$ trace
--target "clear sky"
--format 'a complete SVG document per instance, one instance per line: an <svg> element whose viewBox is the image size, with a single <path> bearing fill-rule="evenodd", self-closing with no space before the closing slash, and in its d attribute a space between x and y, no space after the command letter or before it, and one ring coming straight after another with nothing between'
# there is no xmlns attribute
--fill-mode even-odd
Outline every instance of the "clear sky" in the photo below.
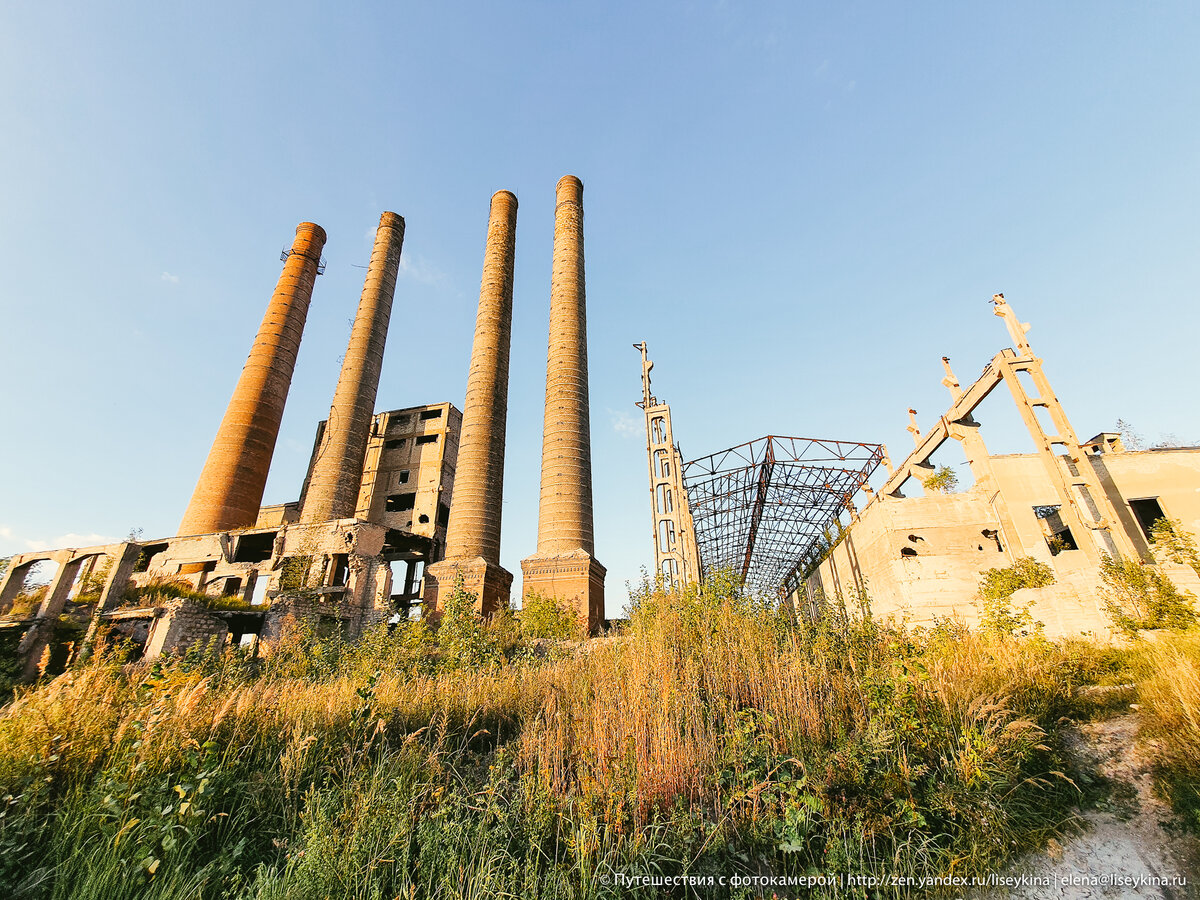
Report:
<svg viewBox="0 0 1200 900"><path fill-rule="evenodd" d="M502 563L513 572L535 546L555 181L570 172L584 181L597 558L607 566L610 615L652 557L637 340L649 341L657 396L671 403L685 458L698 457L768 433L886 442L898 461L911 449L906 409L928 423L948 405L939 357L949 355L965 385L1009 338L986 302L1000 290L1033 328L1029 337L1082 439L1127 419L1149 438L1200 439L1196 359L1200 161L1200 12L1194 2L976 3L655 2L43 4L0 5L0 407L0 554L175 532L280 270L279 254L302 219L321 223L329 235L264 503L296 499L317 421L326 416L380 211L404 215L408 229L378 403L380 410L448 400L462 407L490 194L508 188L520 198ZM994 451L1021 450L1020 441L983 407L979 418Z"/></svg>

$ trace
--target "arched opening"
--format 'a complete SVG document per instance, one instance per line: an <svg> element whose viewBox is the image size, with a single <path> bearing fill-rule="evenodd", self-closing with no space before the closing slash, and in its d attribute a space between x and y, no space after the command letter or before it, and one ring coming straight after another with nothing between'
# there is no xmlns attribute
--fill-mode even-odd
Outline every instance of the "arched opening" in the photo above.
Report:
<svg viewBox="0 0 1200 900"><path fill-rule="evenodd" d="M0 613L16 616L32 616L47 596L50 586L58 572L59 564L48 558L41 558L22 563L15 567L7 591L12 599Z"/></svg>

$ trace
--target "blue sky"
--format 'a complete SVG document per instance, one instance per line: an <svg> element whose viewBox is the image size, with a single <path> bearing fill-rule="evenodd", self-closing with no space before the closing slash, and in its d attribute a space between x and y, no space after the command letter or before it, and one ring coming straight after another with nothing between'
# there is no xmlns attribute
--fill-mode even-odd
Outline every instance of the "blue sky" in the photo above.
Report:
<svg viewBox="0 0 1200 900"><path fill-rule="evenodd" d="M1200 155L1200 17L1193 3L697 3L299 4L5 4L0 10L0 247L3 253L0 397L6 422L0 448L0 553L175 531L280 269L278 255L300 220L318 221L330 234L264 503L295 499L317 421L326 415L380 211L404 215L408 230L378 404L381 409L448 400L462 406L490 194L504 187L519 197L503 561L512 572L534 550L555 181L567 172L583 178L598 558L608 566L609 613L623 606L625 584L652 562L636 340L649 341L658 397L671 402L685 457L696 457L769 433L887 442L897 460L910 449L906 409L927 423L946 407L940 356L968 383L1009 337L986 303L999 290L1033 327L1029 338L1082 438L1128 419L1149 438L1200 439L1196 360ZM994 451L1023 449L1005 408L979 415Z"/></svg>

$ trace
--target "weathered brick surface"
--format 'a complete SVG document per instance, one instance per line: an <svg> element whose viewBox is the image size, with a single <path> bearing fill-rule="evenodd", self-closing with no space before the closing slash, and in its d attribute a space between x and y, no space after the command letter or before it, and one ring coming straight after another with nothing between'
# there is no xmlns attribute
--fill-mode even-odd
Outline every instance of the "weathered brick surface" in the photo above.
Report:
<svg viewBox="0 0 1200 900"><path fill-rule="evenodd" d="M323 437L311 475L301 515L302 522L313 523L354 516L377 393L405 228L404 218L392 212L384 212L381 217L362 293Z"/></svg>
<svg viewBox="0 0 1200 900"><path fill-rule="evenodd" d="M517 198L508 191L499 191L492 199L478 310L462 422L453 503L447 532L446 557L481 557L492 564L499 564L513 286L514 251L517 209Z"/></svg>
<svg viewBox="0 0 1200 900"><path fill-rule="evenodd" d="M582 183L574 176L564 176L557 185L547 374L537 554L522 561L525 595L534 591L573 603L591 631L597 631L603 619L603 568L592 557L594 553L583 240Z"/></svg>
<svg viewBox="0 0 1200 900"><path fill-rule="evenodd" d="M462 576L465 588L479 596L481 612L485 615L508 604L513 575L499 566L510 346L517 200L511 192L499 191L492 198L478 310L465 401L453 497L447 530L446 560L427 568L424 592L425 610L435 613L440 594L453 589L456 578Z"/></svg>
<svg viewBox="0 0 1200 900"><path fill-rule="evenodd" d="M302 335L326 232L317 225L306 222L297 227L295 240L243 370L226 411L179 530L180 535L203 534L253 525L257 518Z"/></svg>
<svg viewBox="0 0 1200 900"><path fill-rule="evenodd" d="M223 644L228 634L227 624L200 604L190 599L181 599L165 605L165 615L155 620L151 629L145 652L148 659L164 654L177 654L185 652L194 645L203 645L213 641L218 648Z"/></svg>

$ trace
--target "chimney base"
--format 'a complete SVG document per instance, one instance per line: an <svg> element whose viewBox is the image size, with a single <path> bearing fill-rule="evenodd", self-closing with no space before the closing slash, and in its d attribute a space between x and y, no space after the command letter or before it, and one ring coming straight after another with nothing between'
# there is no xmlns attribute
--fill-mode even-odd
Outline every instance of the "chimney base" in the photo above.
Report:
<svg viewBox="0 0 1200 900"><path fill-rule="evenodd" d="M557 554L535 554L522 560L523 594L537 593L574 608L580 621L586 625L588 635L596 635L604 623L604 580L607 569L583 549Z"/></svg>
<svg viewBox="0 0 1200 900"><path fill-rule="evenodd" d="M485 618L499 610L506 609L509 605L513 575L498 565L486 561L481 557L459 557L445 559L426 567L423 602L423 617L436 617L440 614L445 598L455 590L457 580L461 576L463 589L477 597L477 611Z"/></svg>

